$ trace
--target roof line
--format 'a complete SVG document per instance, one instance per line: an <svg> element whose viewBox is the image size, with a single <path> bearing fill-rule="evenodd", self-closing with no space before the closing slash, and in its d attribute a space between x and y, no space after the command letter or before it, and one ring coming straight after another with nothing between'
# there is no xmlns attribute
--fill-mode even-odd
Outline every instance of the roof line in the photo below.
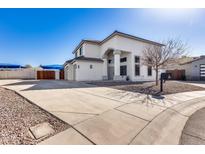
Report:
<svg viewBox="0 0 205 154"><path fill-rule="evenodd" d="M113 37L113 36L118 35L130 38L136 40L150 43L156 45L163 46L165 45L157 42L142 38L129 34L121 32L116 30L117 31L115 31L107 37L101 41L101 45L102 44Z"/></svg>
<svg viewBox="0 0 205 154"><path fill-rule="evenodd" d="M116 30L115 31L101 41L96 40L92 40L82 39L81 41L73 51L72 53L75 53L82 44L86 42L92 43L96 44L101 45L105 42L107 41L116 35L122 36L125 37L136 40L141 41L148 43L149 43L160 46L164 46L165 45L154 41L153 41L145 39L132 35L126 33L120 32Z"/></svg>
<svg viewBox="0 0 205 154"><path fill-rule="evenodd" d="M205 58L205 57L200 57L196 59L194 59L192 60L181 64L179 65L184 65L197 61Z"/></svg>

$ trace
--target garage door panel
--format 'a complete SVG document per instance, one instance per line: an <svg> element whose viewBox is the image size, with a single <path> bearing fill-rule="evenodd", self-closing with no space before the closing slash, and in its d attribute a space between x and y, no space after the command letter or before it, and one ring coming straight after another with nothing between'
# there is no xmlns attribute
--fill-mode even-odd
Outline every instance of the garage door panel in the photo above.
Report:
<svg viewBox="0 0 205 154"><path fill-rule="evenodd" d="M200 67L200 80L205 80L205 64L201 64Z"/></svg>

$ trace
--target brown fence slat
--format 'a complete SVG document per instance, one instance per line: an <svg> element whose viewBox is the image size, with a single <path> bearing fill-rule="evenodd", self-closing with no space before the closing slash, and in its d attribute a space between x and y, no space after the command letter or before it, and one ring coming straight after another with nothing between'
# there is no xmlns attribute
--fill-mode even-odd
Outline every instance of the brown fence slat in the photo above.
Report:
<svg viewBox="0 0 205 154"><path fill-rule="evenodd" d="M174 80L185 80L185 70L168 70L165 72L170 73L171 73L171 79Z"/></svg>
<svg viewBox="0 0 205 154"><path fill-rule="evenodd" d="M55 71L37 71L37 79L41 79L54 80L55 78Z"/></svg>

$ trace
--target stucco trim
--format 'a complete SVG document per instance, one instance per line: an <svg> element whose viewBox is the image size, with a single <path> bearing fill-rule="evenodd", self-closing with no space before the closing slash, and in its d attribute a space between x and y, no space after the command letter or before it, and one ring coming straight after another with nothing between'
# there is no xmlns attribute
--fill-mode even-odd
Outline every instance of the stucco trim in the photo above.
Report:
<svg viewBox="0 0 205 154"><path fill-rule="evenodd" d="M76 61L86 61L97 62L101 62L102 64L103 60L99 58L94 58L81 56L79 57L77 57L73 59L69 60L64 63L64 67L65 66L69 63L74 63Z"/></svg>

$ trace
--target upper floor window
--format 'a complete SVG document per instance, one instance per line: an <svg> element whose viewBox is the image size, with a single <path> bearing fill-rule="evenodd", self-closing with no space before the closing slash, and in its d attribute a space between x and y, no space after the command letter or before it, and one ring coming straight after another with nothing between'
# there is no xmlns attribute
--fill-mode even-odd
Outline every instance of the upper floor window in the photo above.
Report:
<svg viewBox="0 0 205 154"><path fill-rule="evenodd" d="M79 56L83 55L82 54L82 47L80 47L79 52Z"/></svg>
<svg viewBox="0 0 205 154"><path fill-rule="evenodd" d="M75 57L77 57L77 50L75 53Z"/></svg>
<svg viewBox="0 0 205 154"><path fill-rule="evenodd" d="M147 70L148 68L148 76L152 76L152 67L150 66L148 66Z"/></svg>
<svg viewBox="0 0 205 154"><path fill-rule="evenodd" d="M140 57L139 56L135 56L135 63L140 63Z"/></svg>
<svg viewBox="0 0 205 154"><path fill-rule="evenodd" d="M120 62L126 62L127 60L127 58L125 56L124 58L120 58Z"/></svg>

